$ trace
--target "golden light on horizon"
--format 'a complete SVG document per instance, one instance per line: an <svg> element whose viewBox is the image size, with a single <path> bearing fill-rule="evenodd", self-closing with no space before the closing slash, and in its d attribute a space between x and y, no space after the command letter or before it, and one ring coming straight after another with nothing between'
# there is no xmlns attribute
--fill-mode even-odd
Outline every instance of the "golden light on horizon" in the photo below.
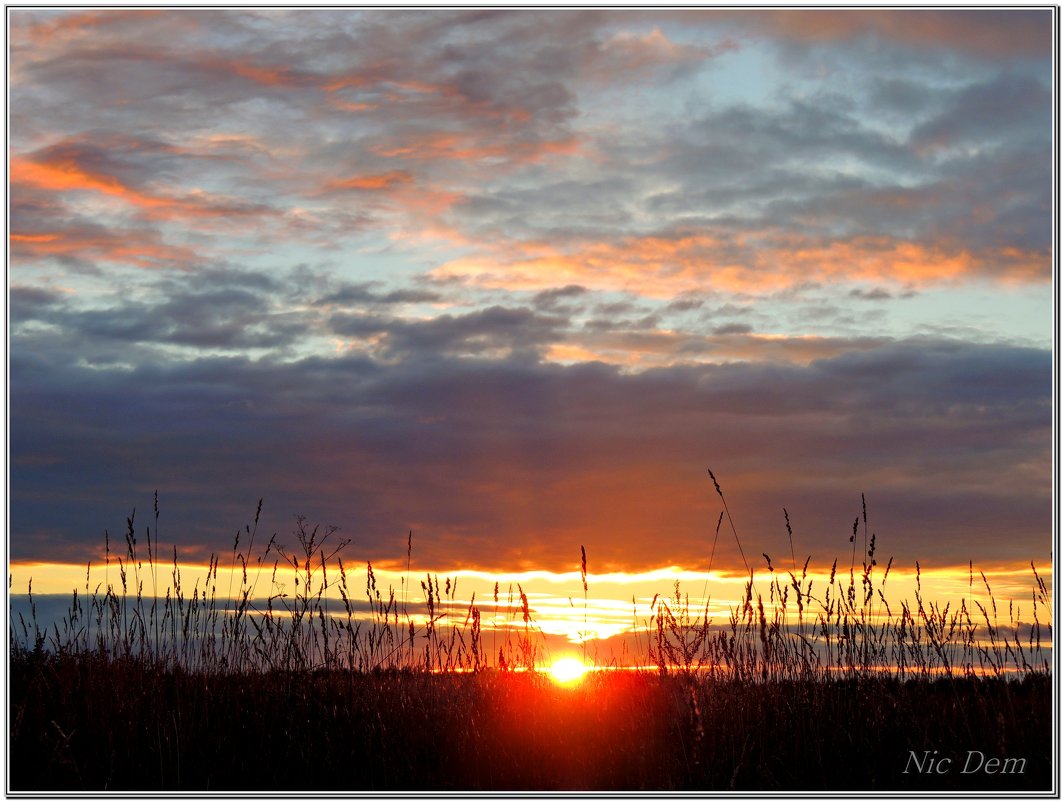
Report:
<svg viewBox="0 0 1062 801"><path fill-rule="evenodd" d="M589 669L581 660L570 657L565 657L554 661L549 669L550 678L556 683L563 686L570 686L578 683L582 680Z"/></svg>

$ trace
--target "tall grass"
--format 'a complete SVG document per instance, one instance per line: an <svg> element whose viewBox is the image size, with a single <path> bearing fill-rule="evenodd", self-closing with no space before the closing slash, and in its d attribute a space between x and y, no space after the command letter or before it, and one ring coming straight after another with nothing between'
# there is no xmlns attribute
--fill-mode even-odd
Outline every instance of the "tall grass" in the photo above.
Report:
<svg viewBox="0 0 1062 801"><path fill-rule="evenodd" d="M38 616L31 577L28 584L29 620L20 612L9 621L13 659L48 653L60 656L92 655L107 660L140 661L162 668L209 674L274 671L353 670L364 672L399 669L435 672L474 672L490 666L506 670L535 668L543 637L533 622L529 600L521 585L510 586L507 602L494 594L491 643L488 649L482 626L484 605L475 598L460 600L457 578L427 574L420 581L422 600L410 599L408 588L380 587L371 561L364 564L364 592L360 595L350 582L350 563L343 558L350 540L337 538L337 527L309 523L302 515L295 519L294 547L285 547L274 534L256 556L253 550L261 511L261 501L252 524L236 531L229 554L210 554L205 575L189 588L182 575L175 546L167 584L159 581L158 544L148 545L145 563L135 527L135 511L126 521L125 554L113 554L117 580L112 582L112 554L109 533L105 534L105 582L90 590L91 563L86 569L85 593L75 590L64 618L45 623ZM145 579L150 579L151 593L145 593ZM144 540L152 543L150 526Z"/></svg>
<svg viewBox="0 0 1062 801"><path fill-rule="evenodd" d="M109 534L105 535L105 582L90 590L88 565L84 595L75 590L65 617L44 627L38 618L30 581L28 587L29 621L20 613L10 621L13 658L44 652L148 662L161 668L204 673L322 670L421 670L438 673L537 669L545 641L524 588L518 584L488 599L460 599L457 578L426 574L419 582L421 599L410 598L408 571L413 538L407 544L407 577L400 592L380 586L371 561L364 565L364 590L360 597L351 584L351 562L343 557L351 541L338 537L338 529L295 518L294 547L282 545L275 534L254 553L262 505L260 501L252 523L235 532L230 553L210 555L205 576L187 588L174 546L171 564L159 564L157 494L153 529L145 529L146 563L136 531L135 512L126 519L125 554L112 554ZM798 565L788 511L784 510L791 569L780 569L766 552L759 579L750 565L740 602L731 606L725 622L713 619L710 599L694 605L677 582L669 594L655 596L635 638L646 646L641 654L629 654L630 665L668 672L692 672L736 681L843 680L866 676L906 678L1049 675L1053 616L1048 586L1031 563L1030 621L1022 620L1012 599L1002 610L984 572L978 572L985 602L973 598L974 568L970 565L971 595L945 604L924 599L919 562L913 599L890 599L886 593L893 560L878 566L876 535L866 536L866 500L852 528L852 562L846 575L834 560L827 580L816 587L809 575L810 557ZM581 548L580 577L584 593L584 629L589 590L585 548ZM860 565L856 546L862 521L866 545ZM218 574L223 558L228 567L220 588Z"/></svg>
<svg viewBox="0 0 1062 801"><path fill-rule="evenodd" d="M923 599L920 564L916 561L915 598L889 602L885 592L893 561L890 557L883 570L878 566L876 534L869 533L866 498L861 494L861 514L853 521L851 563L847 577L838 574L838 561L834 559L827 584L816 589L808 572L810 556L798 570L790 513L783 508L792 570L778 570L769 554L762 554L768 576L766 598L756 587L754 571L748 563L721 487L710 469L708 474L725 508L716 527L716 539L725 513L749 575L741 604L731 608L727 625L714 627L709 602L695 611L677 583L671 598L654 598L651 625L656 637L649 638L649 659L660 670L705 671L713 677L727 677L741 681L844 680L868 677L921 678L1050 675L1053 615L1049 593L1033 562L1030 566L1035 585L1031 592L1032 623L1023 622L1011 599L1007 618L1000 622L996 598L984 573L980 572L992 614L980 601L960 599L958 606ZM856 562L860 523L863 530L863 557L859 567ZM970 562L971 589L974 565Z"/></svg>
<svg viewBox="0 0 1062 801"><path fill-rule="evenodd" d="M668 594L655 596L643 621L632 597L632 634L641 647L627 656L632 670L594 670L579 688L558 689L540 672L545 640L524 587L495 585L489 597L461 599L457 578L427 574L411 581L412 532L400 587L382 586L371 562L358 582L346 539L334 528L296 518L288 546L274 534L263 546L258 535L261 501L252 522L235 532L229 552L209 556L206 573L188 586L174 546L170 562L160 560L158 496L152 525L138 538L135 512L127 520L123 550L115 554L105 533L104 581L73 594L63 619L42 623L29 581L27 614L11 620L9 737L13 788L21 790L443 790L598 789L704 790L1043 789L1050 784L1051 655L1053 610L1047 584L1032 564L1031 621L1024 621L1014 602L999 603L987 577L969 565L969 596L942 605L923 596L919 566L913 599L889 599L891 559L881 568L864 504L851 532L852 554L847 575L834 560L828 580L813 581L808 559L799 564L789 512L783 510L791 562L783 569L765 552L759 575L749 564L741 598L716 622L710 600L692 602L677 581ZM902 771L909 753L929 747L957 755L976 749L1029 760L1022 776L913 775ZM579 562L585 617L593 581L583 547ZM860 524L864 530L863 559L857 563Z"/></svg>

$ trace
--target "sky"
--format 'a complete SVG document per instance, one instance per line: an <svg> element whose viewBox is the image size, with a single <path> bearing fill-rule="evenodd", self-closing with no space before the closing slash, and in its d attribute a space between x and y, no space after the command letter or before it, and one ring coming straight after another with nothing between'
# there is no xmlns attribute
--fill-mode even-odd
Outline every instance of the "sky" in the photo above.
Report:
<svg viewBox="0 0 1062 801"><path fill-rule="evenodd" d="M1038 565L1052 560L1053 114L1052 11L1040 10L171 10L11 9L8 13L8 454L10 563L99 561L135 507L137 529L153 524L152 495L158 490L160 537L190 563L226 551L263 498L262 530L290 538L295 514L340 527L354 557L398 569L412 530L413 564L436 571L576 571L585 546L591 571L631 573L673 566L743 573L742 554L727 522L712 552L722 504L707 471L718 479L746 558L789 556L788 512L796 556L820 566L845 553L864 498L879 552L905 566Z"/></svg>

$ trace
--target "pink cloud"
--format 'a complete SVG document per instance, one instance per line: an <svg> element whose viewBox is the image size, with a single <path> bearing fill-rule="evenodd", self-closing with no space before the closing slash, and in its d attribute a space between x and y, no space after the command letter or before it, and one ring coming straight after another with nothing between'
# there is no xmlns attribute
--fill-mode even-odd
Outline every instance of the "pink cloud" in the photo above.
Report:
<svg viewBox="0 0 1062 801"><path fill-rule="evenodd" d="M576 284L594 289L632 292L650 297L666 298L690 291L717 289L744 292L776 291L811 280L893 282L916 287L950 282L974 276L991 274L998 279L1016 282L1042 281L1050 279L1049 254L1012 247L974 253L954 243L917 242L884 235L834 239L816 238L780 231L722 236L699 232L631 237L616 241L580 243L568 247L540 242L506 242L487 252L447 261L432 273L439 278L458 278L486 287L533 290Z"/></svg>
<svg viewBox="0 0 1062 801"><path fill-rule="evenodd" d="M991 58L1050 55L1051 49L1051 12L1047 9L927 9L762 10L723 13L745 26L788 40L812 44L832 43L872 35L913 46L938 49L945 47L967 52L975 56Z"/></svg>

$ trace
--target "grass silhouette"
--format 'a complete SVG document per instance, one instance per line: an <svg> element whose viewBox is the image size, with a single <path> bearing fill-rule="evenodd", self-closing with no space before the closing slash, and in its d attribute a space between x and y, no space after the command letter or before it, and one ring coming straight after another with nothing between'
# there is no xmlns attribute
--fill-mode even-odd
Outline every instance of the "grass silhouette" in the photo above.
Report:
<svg viewBox="0 0 1062 801"><path fill-rule="evenodd" d="M161 564L156 494L154 540L149 526L143 562L133 514L127 519L124 554L112 555L109 534L105 542L107 584L72 598L66 617L47 626L38 620L30 581L29 616L11 620L9 740L11 790L695 790L1048 789L1051 784L1051 599L1043 579L1032 565L1032 622L1020 621L1011 602L1003 618L986 576L979 574L989 601L926 602L919 568L914 599L890 600L885 591L892 563L878 567L875 536L867 538L861 567L855 562L859 523L866 530L866 504L853 528L851 569L817 588L796 559L789 517L785 514L792 570L779 570L766 553L766 597L750 566L743 597L719 626L676 585L672 593L654 598L643 629L644 653L632 669L593 670L576 687L558 687L538 668L542 637L523 586L486 599L459 600L456 579L427 575L420 582L422 601L410 599L408 568L400 589L379 587L371 562L366 565L364 596L355 598L337 529L296 518L291 550L272 537L254 553L261 510L234 538L230 554L211 556L205 584L185 587L174 548L172 564ZM910 766L925 752L953 762L954 770L930 773ZM1009 759L1010 772L962 771L970 760ZM219 591L218 566L229 562L227 585ZM586 551L581 549L580 576L587 599ZM483 613L494 616L489 638L483 631ZM277 576L294 576L293 593Z"/></svg>

